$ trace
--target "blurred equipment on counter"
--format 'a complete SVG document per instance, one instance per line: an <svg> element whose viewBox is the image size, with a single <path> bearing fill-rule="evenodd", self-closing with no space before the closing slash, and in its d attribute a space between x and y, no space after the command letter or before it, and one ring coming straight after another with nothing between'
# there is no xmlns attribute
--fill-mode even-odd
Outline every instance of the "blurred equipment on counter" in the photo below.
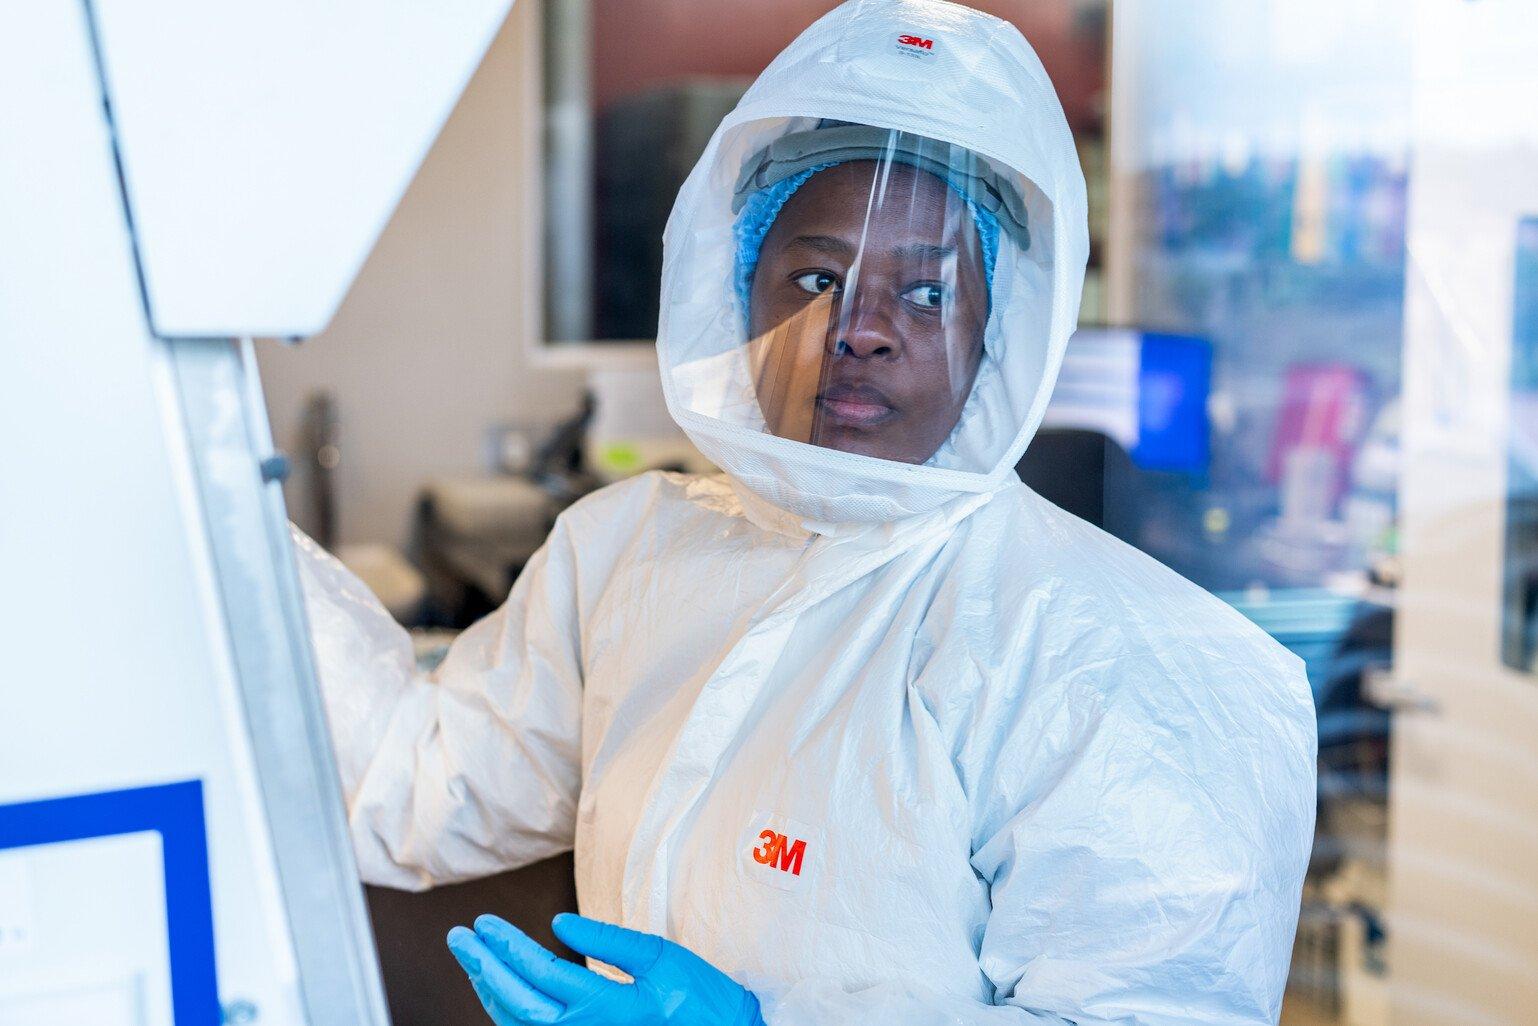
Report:
<svg viewBox="0 0 1538 1026"><path fill-rule="evenodd" d="M598 367L588 374L595 408L583 451L587 467L603 483L609 483L654 468L706 473L714 470L677 426L668 411L655 361L635 365Z"/></svg>
<svg viewBox="0 0 1538 1026"><path fill-rule="evenodd" d="M420 620L427 593L427 578L394 546L383 543L340 544L333 550L337 558L364 582L396 620L403 624L414 624Z"/></svg>
<svg viewBox="0 0 1538 1026"><path fill-rule="evenodd" d="M425 486L418 505L416 547L432 601L426 622L436 625L462 627L502 604L519 570L545 540L561 504L532 480L508 476L483 476L437 480Z"/></svg>
<svg viewBox="0 0 1538 1026"><path fill-rule="evenodd" d="M567 419L542 429L525 425L500 427L491 441L493 474L433 480L423 489L418 504L413 547L427 580L428 601L420 623L460 628L501 605L523 566L543 542L561 511L586 494L616 480L653 469L712 471L668 415L655 363L593 370L581 407Z"/></svg>
<svg viewBox="0 0 1538 1026"><path fill-rule="evenodd" d="M592 390L584 392L580 409L573 415L558 423L534 449L531 460L523 475L539 485L559 502L569 503L599 486L600 482L586 467L584 447L596 410L596 400ZM513 467L503 466L505 472L518 473Z"/></svg>

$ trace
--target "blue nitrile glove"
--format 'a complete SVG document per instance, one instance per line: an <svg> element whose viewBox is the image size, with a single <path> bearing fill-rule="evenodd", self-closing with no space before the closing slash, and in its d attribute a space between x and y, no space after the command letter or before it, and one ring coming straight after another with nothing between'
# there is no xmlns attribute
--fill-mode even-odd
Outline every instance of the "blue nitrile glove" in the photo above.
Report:
<svg viewBox="0 0 1538 1026"><path fill-rule="evenodd" d="M624 970L634 978L634 984L618 983L556 956L506 921L488 914L477 918L474 931L456 926L448 935L448 945L466 972L486 1011L498 1026L600 1026L764 1026L757 999L752 993L690 951L661 937L633 931L572 914L561 914L552 923L556 936L571 949Z"/></svg>

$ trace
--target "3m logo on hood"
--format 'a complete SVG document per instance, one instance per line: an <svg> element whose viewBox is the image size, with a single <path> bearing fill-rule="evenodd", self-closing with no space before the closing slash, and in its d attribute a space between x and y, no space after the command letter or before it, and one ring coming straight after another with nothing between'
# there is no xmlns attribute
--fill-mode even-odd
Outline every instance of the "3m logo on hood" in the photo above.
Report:
<svg viewBox="0 0 1538 1026"><path fill-rule="evenodd" d="M934 54L934 39L911 34L902 34L897 37L897 50L908 56L922 58L932 58Z"/></svg>

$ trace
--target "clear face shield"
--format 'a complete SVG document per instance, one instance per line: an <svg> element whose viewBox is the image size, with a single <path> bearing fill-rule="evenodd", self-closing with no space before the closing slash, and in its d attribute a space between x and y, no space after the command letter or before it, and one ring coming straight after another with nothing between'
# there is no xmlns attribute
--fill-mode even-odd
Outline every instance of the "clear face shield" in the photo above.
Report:
<svg viewBox="0 0 1538 1026"><path fill-rule="evenodd" d="M1030 245L1024 204L1009 178L966 149L918 135L854 124L826 122L779 137L745 155L731 195L734 254L732 274L739 347L691 369L690 395L713 398L711 413L792 441L905 463L924 464L946 443L962 417L983 361L1001 238L1024 250Z"/></svg>

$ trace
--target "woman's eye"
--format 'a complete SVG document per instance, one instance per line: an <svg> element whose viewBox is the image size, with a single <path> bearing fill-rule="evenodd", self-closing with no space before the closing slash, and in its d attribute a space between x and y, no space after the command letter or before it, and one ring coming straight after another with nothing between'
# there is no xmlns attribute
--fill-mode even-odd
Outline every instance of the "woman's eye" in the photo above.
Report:
<svg viewBox="0 0 1538 1026"><path fill-rule="evenodd" d="M795 284L805 291L811 294L821 294L838 290L838 279L830 273L821 271L803 273L794 279Z"/></svg>
<svg viewBox="0 0 1538 1026"><path fill-rule="evenodd" d="M945 290L943 286L935 283L922 283L912 287L903 293L902 297L915 305L926 308L935 308L941 306L945 296Z"/></svg>

